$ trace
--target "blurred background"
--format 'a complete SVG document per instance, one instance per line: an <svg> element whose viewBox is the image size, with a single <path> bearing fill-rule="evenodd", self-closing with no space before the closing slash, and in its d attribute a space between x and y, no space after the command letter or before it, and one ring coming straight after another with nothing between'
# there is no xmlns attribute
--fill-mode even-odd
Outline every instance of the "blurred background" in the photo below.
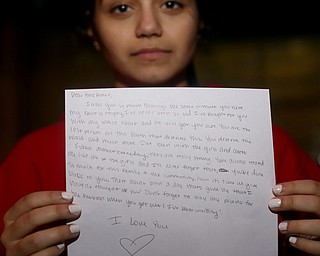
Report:
<svg viewBox="0 0 320 256"><path fill-rule="evenodd" d="M281 126L316 160L320 150L320 33L318 7L310 5L310 1L299 2L295 5L291 2L279 7L279 2L261 1L256 5L228 2L216 4L208 0L208 11L207 23L211 28L210 33L200 40L199 46L195 59L195 65L199 83L203 85L215 83L228 87L269 88L271 93L272 113L273 122ZM24 1L7 1L1 5L0 28L0 106L2 110L0 114L1 129L0 136L0 162L4 158L20 138L31 131L57 121L64 113L64 89L73 88L110 87L113 81L109 68L100 55L81 35L78 26L83 13L81 7L80 0L26 0Z"/></svg>

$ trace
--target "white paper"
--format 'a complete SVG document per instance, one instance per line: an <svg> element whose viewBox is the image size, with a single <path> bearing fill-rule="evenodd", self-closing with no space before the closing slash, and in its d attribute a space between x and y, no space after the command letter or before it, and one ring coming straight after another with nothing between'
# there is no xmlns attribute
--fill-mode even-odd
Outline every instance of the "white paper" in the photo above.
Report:
<svg viewBox="0 0 320 256"><path fill-rule="evenodd" d="M66 90L66 170L67 190L73 193L75 200L83 209L81 217L77 222L81 228L81 237L68 248L70 256L104 255L139 256L145 255L160 256L257 255L264 256L277 255L277 223L276 216L270 212L267 205L271 195L271 187L275 184L271 124L268 90L258 89L186 88L129 88L125 89L108 89Z"/></svg>

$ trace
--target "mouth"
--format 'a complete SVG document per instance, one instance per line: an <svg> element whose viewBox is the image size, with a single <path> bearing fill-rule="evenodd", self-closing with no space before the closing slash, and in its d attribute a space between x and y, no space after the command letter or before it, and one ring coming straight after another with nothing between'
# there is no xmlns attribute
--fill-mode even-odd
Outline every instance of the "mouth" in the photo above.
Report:
<svg viewBox="0 0 320 256"><path fill-rule="evenodd" d="M172 51L167 49L159 48L144 48L140 49L131 53L131 56L136 57L147 60L154 60L163 58L169 55Z"/></svg>

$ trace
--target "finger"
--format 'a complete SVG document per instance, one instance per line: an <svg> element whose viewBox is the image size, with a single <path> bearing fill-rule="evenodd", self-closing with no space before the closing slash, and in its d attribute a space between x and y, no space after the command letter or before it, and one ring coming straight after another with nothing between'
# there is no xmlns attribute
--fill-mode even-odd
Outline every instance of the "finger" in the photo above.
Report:
<svg viewBox="0 0 320 256"><path fill-rule="evenodd" d="M320 182L315 181L311 180L296 180L298 181L294 181L282 183L277 185L272 188L273 193L275 196L290 195L315 195L320 196Z"/></svg>
<svg viewBox="0 0 320 256"><path fill-rule="evenodd" d="M314 220L300 220L284 221L279 224L279 230L281 233L288 234L294 234L305 237L305 238L314 239L320 237L320 220L316 219Z"/></svg>
<svg viewBox="0 0 320 256"><path fill-rule="evenodd" d="M9 221L14 221L22 215L27 212L31 210L36 208L54 204L62 204L68 202L72 202L73 198L72 194L67 192L49 191L44 191L40 192L35 192L28 195L19 200L15 205L8 210L4 217L5 226Z"/></svg>
<svg viewBox="0 0 320 256"><path fill-rule="evenodd" d="M295 211L311 213L318 214L316 215L320 216L320 198L319 196L307 195L296 195L292 196L285 196L274 198L269 201L269 206L270 210L276 212L291 211Z"/></svg>
<svg viewBox="0 0 320 256"><path fill-rule="evenodd" d="M79 226L75 224L71 225L65 225L45 230L40 231L32 234L20 240L12 246L15 247L11 250L14 252L13 255L20 255L18 256L31 255L37 253L40 255L39 253L44 251L54 246L60 245L66 241L73 239L79 236L80 230ZM49 249L52 250L54 249Z"/></svg>
<svg viewBox="0 0 320 256"><path fill-rule="evenodd" d="M61 244L47 248L46 249L41 251L41 252L34 253L32 256L57 256L61 254L65 249L65 244L63 243Z"/></svg>
<svg viewBox="0 0 320 256"><path fill-rule="evenodd" d="M313 255L320 255L320 241L311 240L303 238L293 236L289 238L289 241L292 246L308 254Z"/></svg>
<svg viewBox="0 0 320 256"><path fill-rule="evenodd" d="M65 204L61 205L53 205L37 208L23 215L16 220L8 229L9 236L8 239L11 240L16 240L21 238L29 234L44 225L48 225L48 224L63 220L70 221L75 219L79 217L81 213L81 209L80 206L74 204L68 205Z"/></svg>

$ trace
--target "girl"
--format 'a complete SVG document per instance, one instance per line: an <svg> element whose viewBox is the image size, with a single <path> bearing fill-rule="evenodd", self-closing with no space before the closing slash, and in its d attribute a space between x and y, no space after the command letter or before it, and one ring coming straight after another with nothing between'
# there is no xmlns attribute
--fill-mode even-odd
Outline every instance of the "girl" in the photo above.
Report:
<svg viewBox="0 0 320 256"><path fill-rule="evenodd" d="M138 86L190 86L189 72L196 47L198 35L203 27L202 10L206 8L204 1L188 0L169 1L159 0L90 0L87 15L89 22L86 33L91 39L97 50L101 52L110 65L114 74L116 87ZM65 246L76 239L80 232L80 226L64 224L80 217L81 207L72 203L72 195L65 192L64 133L64 122L62 121L54 125L37 131L23 139L0 167L1 214L4 218L4 227L0 226L1 240L4 247L1 253L9 256L40 255L58 255L65 251ZM269 206L274 213L284 213L279 228L280 232L288 236L289 245L280 235L279 254L284 255L294 247L300 250L295 252L320 255L320 244L317 240L320 236L320 182L320 174L318 166L284 133L278 128L274 128L274 146L277 182L280 183L273 188L275 198L271 199ZM312 218L306 217L306 213L312 214ZM292 215L300 212L305 214Z"/></svg>

